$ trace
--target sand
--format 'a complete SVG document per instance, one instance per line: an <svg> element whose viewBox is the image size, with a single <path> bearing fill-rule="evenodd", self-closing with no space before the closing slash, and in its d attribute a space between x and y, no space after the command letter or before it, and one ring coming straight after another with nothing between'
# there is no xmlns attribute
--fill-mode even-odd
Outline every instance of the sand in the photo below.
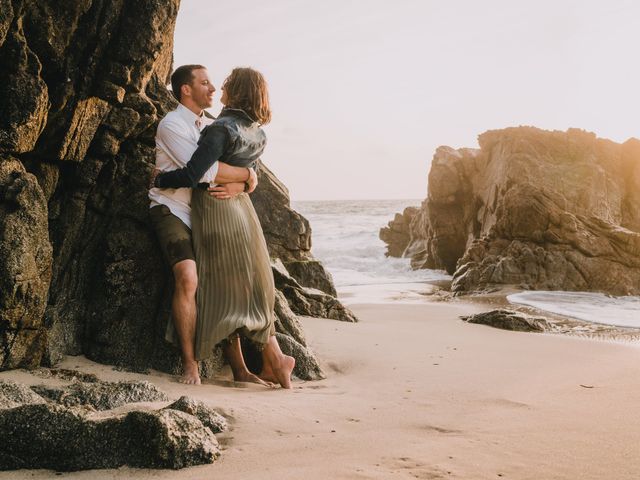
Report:
<svg viewBox="0 0 640 480"><path fill-rule="evenodd" d="M172 377L158 373L143 375L121 372L79 357L68 357L61 366L91 372L106 380L148 379L173 397L186 394L205 401L232 417L232 431L219 437L225 451L216 464L175 471L124 469L66 473L54 478L90 479L94 480L131 478L188 479L533 479L640 479L640 349L637 344L600 341L556 335L508 332L462 322L456 317L486 309L481 305L454 301L406 305L352 305L361 322L355 325L326 319L302 319L311 346L322 360L328 379L315 382L295 382L293 391L268 390L252 385L241 389L219 380L199 387L179 385ZM0 478L52 478L52 471L0 472ZM36 384L44 381L23 371L1 372L0 377Z"/></svg>

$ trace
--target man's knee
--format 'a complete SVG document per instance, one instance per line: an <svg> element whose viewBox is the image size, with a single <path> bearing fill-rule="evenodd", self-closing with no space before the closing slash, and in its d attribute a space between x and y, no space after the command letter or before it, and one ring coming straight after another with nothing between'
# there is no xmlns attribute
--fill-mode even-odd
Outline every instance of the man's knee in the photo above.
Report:
<svg viewBox="0 0 640 480"><path fill-rule="evenodd" d="M198 281L196 265L193 260L183 260L174 265L173 270L175 281L175 291L183 294L190 295L195 295Z"/></svg>

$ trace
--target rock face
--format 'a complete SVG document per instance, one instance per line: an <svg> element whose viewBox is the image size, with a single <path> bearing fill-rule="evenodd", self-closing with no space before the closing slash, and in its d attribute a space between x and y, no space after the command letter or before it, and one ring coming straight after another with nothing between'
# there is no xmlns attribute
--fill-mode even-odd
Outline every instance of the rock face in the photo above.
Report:
<svg viewBox="0 0 640 480"><path fill-rule="evenodd" d="M480 150L441 147L436 151L429 176L429 195L411 224L411 241L406 251L414 267L444 269L454 276L451 290L460 293L507 285L530 289L598 291L617 295L640 294L640 141L634 138L622 144L598 138L593 133L572 129L566 132L540 130L529 126L487 132L479 136Z"/></svg>
<svg viewBox="0 0 640 480"><path fill-rule="evenodd" d="M46 327L43 319L51 277L52 253L47 226L47 201L34 176L26 172L19 160L0 154L0 346L0 363L4 368L31 367L37 366L40 362L46 341Z"/></svg>
<svg viewBox="0 0 640 480"><path fill-rule="evenodd" d="M154 162L155 132L158 120L177 105L165 85L171 69L174 26L180 0L142 0L134 2L92 0L61 2L50 0L0 0L0 191L0 369L55 364L64 354L83 354L94 360L137 370L152 368L174 373L180 369L178 352L162 340L169 316L172 280L148 220L147 181ZM311 232L308 221L291 209L286 189L265 166L260 172L260 184L252 199L260 216L272 256L290 265L302 284L335 294L330 278L310 254ZM325 311L333 311L336 299L327 294ZM203 364L203 375L214 373L217 363Z"/></svg>
<svg viewBox="0 0 640 480"><path fill-rule="evenodd" d="M387 244L386 256L393 257L402 257L411 239L410 225L415 215L419 212L419 208L415 207L408 207L401 213L397 213L392 221L389 222L387 227L381 228L379 234L380 239Z"/></svg>
<svg viewBox="0 0 640 480"><path fill-rule="evenodd" d="M506 330L526 332L541 332L551 330L551 326L545 318L541 317L535 317L511 310L492 310L494 311L480 313L475 315L460 317L468 323L487 325L492 327Z"/></svg>

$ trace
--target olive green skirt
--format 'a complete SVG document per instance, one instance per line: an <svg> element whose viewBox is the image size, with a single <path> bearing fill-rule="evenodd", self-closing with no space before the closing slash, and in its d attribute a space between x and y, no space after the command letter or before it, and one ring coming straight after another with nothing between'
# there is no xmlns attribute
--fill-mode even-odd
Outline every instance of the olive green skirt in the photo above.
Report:
<svg viewBox="0 0 640 480"><path fill-rule="evenodd" d="M275 289L268 251L262 229L249 196L244 193L231 199L219 200L211 196L204 190L194 189L191 202L192 212L192 237L198 274L196 335L195 348L196 359L201 360L210 356L215 345L238 332L260 346L266 344L270 335L275 334L274 316Z"/></svg>

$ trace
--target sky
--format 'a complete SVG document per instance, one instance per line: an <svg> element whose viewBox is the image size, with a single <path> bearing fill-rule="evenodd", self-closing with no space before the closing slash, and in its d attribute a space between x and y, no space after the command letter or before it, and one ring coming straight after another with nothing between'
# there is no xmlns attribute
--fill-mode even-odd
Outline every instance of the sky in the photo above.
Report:
<svg viewBox="0 0 640 480"><path fill-rule="evenodd" d="M538 0L534 2L522 0L395 0L236 0L229 2L182 0L175 32L174 65L197 63L206 65L217 88L235 66L250 66L262 72L268 80L273 119L265 128L269 140L262 160L289 189L292 200L401 199L425 198L430 161L437 146L477 147L477 136L486 130L526 125L552 130L581 128L618 142L640 136L640 3L633 0ZM215 115L221 109L219 91L211 112Z"/></svg>

